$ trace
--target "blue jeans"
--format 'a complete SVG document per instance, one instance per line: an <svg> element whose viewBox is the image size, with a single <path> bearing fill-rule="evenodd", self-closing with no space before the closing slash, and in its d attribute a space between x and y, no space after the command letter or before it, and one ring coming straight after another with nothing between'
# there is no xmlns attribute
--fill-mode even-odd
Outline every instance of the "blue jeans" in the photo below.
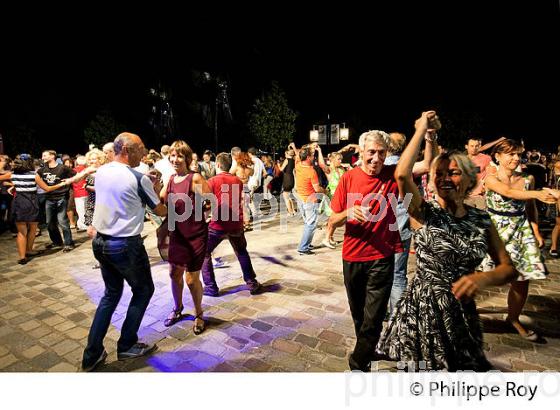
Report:
<svg viewBox="0 0 560 410"><path fill-rule="evenodd" d="M409 256L409 252L411 243L411 236L407 239L401 241L403 246L404 252L395 254L394 257L394 267L393 284L392 286L389 304L389 313L391 314L402 294L406 290L407 284L407 264Z"/></svg>
<svg viewBox="0 0 560 410"><path fill-rule="evenodd" d="M67 214L67 207L68 201L66 197L61 199L55 200L47 199L45 203L46 209L46 219L48 227L49 236L52 242L57 245L62 245L63 240L60 234L58 227L60 224L63 234L64 242L64 246L74 246L69 220Z"/></svg>
<svg viewBox="0 0 560 410"><path fill-rule="evenodd" d="M300 243L298 247L298 251L304 252L310 250L310 246L312 242L315 231L317 227L318 219L318 215L319 203L308 203L306 202L301 204L301 209L302 215L304 222L304 228L302 236Z"/></svg>
<svg viewBox="0 0 560 410"><path fill-rule="evenodd" d="M93 250L95 257L99 262L102 275L105 286L105 292L98 305L88 337L88 343L83 356L82 366L86 367L94 363L104 351L103 340L108 330L112 316L122 296L125 281L130 285L132 296L117 345L117 352L123 352L129 350L138 340L137 333L150 300L154 292L154 284L152 278L148 256L140 236L121 238L116 238L98 234L93 241Z"/></svg>

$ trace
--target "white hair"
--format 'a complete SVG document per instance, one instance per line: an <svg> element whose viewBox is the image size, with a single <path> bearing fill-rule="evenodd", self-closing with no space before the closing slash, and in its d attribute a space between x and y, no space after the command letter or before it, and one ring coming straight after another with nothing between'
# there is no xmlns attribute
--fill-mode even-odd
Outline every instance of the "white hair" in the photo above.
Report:
<svg viewBox="0 0 560 410"><path fill-rule="evenodd" d="M85 156L81 155L78 155L76 158L76 164L79 165L85 165L87 164L87 160Z"/></svg>
<svg viewBox="0 0 560 410"><path fill-rule="evenodd" d="M364 151L366 142L370 140L377 144L382 145L387 149L390 147L391 140L389 135L386 132L377 130L371 130L360 135L359 140L359 144L360 150Z"/></svg>

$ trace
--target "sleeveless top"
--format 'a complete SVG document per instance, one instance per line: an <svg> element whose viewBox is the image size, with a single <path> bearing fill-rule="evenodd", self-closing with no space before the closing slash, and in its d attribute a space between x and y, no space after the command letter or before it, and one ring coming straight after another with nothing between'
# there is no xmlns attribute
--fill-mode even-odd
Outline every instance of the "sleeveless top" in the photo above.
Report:
<svg viewBox="0 0 560 410"><path fill-rule="evenodd" d="M190 172L182 182L178 183L175 182L175 175L171 177L167 188L169 212L172 212L169 194L186 194L189 196L176 199L174 202L174 211L176 215L184 215L186 211L188 217L185 221L176 223L176 231L186 238L195 237L201 235L205 235L207 231L207 224L205 219L205 215L202 209L196 210L197 205L200 207L203 201L199 199L199 205L195 200L196 194L191 191L191 186L194 173Z"/></svg>

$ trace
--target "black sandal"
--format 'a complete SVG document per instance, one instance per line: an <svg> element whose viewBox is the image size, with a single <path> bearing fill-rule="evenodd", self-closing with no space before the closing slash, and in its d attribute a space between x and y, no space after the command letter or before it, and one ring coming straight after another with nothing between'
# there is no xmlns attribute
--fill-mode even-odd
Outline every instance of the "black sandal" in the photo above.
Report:
<svg viewBox="0 0 560 410"><path fill-rule="evenodd" d="M194 334L197 335L201 334L205 329L205 322L202 316L204 314L202 313L194 317L196 318L194 319L195 323L192 328ZM197 318L202 320L202 325L196 323Z"/></svg>
<svg viewBox="0 0 560 410"><path fill-rule="evenodd" d="M169 316L165 319L164 324L164 326L169 327L181 320L182 316L183 306L181 306L177 309L173 309Z"/></svg>

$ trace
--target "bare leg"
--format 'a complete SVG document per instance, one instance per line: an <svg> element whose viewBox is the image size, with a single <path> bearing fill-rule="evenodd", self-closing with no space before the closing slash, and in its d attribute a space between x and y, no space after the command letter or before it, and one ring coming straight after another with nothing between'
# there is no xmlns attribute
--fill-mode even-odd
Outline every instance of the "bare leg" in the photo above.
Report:
<svg viewBox="0 0 560 410"><path fill-rule="evenodd" d="M28 239L27 236L28 232L27 223L23 222L16 222L17 231L18 231L16 239L17 249L18 249L19 259L24 259L26 256L26 252Z"/></svg>
<svg viewBox="0 0 560 410"><path fill-rule="evenodd" d="M70 224L71 227L75 227L76 226L76 222L74 212L72 210L68 210L70 211L67 211L67 214Z"/></svg>
<svg viewBox="0 0 560 410"><path fill-rule="evenodd" d="M295 211L294 212L294 208L292 200L290 196L291 193L289 192L284 191L283 193L283 197L286 204L286 207L288 214L293 215Z"/></svg>
<svg viewBox="0 0 560 410"><path fill-rule="evenodd" d="M179 310L183 307L182 298L183 291L184 285L183 278L184 266L170 264L170 268L171 288L174 301L174 306L175 310Z"/></svg>
<svg viewBox="0 0 560 410"><path fill-rule="evenodd" d="M202 284L200 280L200 271L193 272L186 272L185 278L190 291L192 297L195 310L195 321L194 325L203 328L204 326L204 321L202 317L203 312L202 305L203 288Z"/></svg>
<svg viewBox="0 0 560 410"><path fill-rule="evenodd" d="M507 320L511 322L511 323L521 336L527 335L527 331L519 321L519 317L526 302L528 294L529 281L517 281L511 283L508 295L508 315Z"/></svg>
<svg viewBox="0 0 560 410"><path fill-rule="evenodd" d="M32 223L28 223L28 230L26 248L26 252L28 253L33 251L33 247L36 236L37 226L38 228L38 224L39 223L36 222Z"/></svg>
<svg viewBox="0 0 560 410"><path fill-rule="evenodd" d="M551 246L551 250L558 250L558 240L560 233L560 217L556 217L556 223L552 232L551 236L552 242Z"/></svg>
<svg viewBox="0 0 560 410"><path fill-rule="evenodd" d="M326 236L328 241L333 242L334 242L333 236L336 228L330 223L328 223L327 228Z"/></svg>

